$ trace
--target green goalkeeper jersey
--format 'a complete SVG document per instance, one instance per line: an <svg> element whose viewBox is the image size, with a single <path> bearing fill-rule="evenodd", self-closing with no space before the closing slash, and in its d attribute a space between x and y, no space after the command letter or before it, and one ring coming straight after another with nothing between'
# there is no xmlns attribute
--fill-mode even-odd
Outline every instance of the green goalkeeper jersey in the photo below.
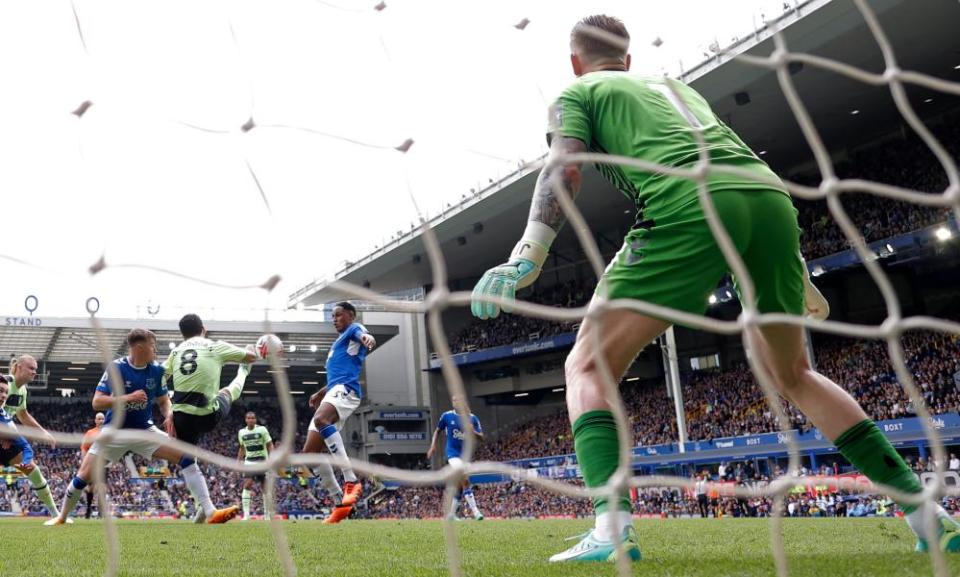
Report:
<svg viewBox="0 0 960 577"><path fill-rule="evenodd" d="M9 392L6 402L4 406L7 413L10 417L14 417L18 412L25 409L27 405L27 398L28 390L26 385L18 386L12 374L4 376L9 384Z"/></svg>
<svg viewBox="0 0 960 577"><path fill-rule="evenodd" d="M702 96L686 85L676 80L658 77L643 77L620 71L598 71L583 75L564 90L552 108L550 116L550 133L582 140L590 151L634 158L672 167L692 167L699 159L699 148L692 124L700 127L712 164L734 165L773 179L777 178L768 166L728 127L716 116ZM652 221L675 213L698 201L696 182L623 165L599 164L598 171L623 193L638 204L638 221ZM712 193L721 190L769 190L778 186L756 182L744 177L713 174L707 179ZM684 108L692 115L687 119Z"/></svg>
<svg viewBox="0 0 960 577"><path fill-rule="evenodd" d="M261 461L266 459L268 455L267 445L273 441L267 429L263 425L258 425L251 429L244 427L238 433L238 439L245 452L245 461Z"/></svg>
<svg viewBox="0 0 960 577"><path fill-rule="evenodd" d="M196 415L207 415L216 410L215 398L220 388L221 371L224 364L242 362L246 357L246 350L222 341L215 341L198 336L184 341L171 352L164 364L165 376L172 379L173 398L172 402L174 411Z"/></svg>

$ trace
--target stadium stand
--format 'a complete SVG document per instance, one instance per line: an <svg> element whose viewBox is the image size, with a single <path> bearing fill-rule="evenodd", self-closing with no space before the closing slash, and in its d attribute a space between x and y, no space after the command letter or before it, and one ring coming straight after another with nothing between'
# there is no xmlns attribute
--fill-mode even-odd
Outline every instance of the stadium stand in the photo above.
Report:
<svg viewBox="0 0 960 577"><path fill-rule="evenodd" d="M737 365L725 370L696 371L684 375L685 408L690 439L697 440L752 434L776 430L758 387L746 366ZM874 418L886 419L913 415L913 409L894 377L882 344L844 339L818 340L815 357L820 368L855 395ZM908 365L934 414L958 410L960 399L954 375L960 371L960 338L923 333L904 336ZM176 477L175 464L170 478L132 480L127 467L122 462L109 469L108 485L117 513L192 514L191 498ZM574 449L565 411L532 420L492 442L480 446L478 458L501 461L571 453ZM500 483L477 486L477 497L491 517L581 516L590 514L589 504L522 484ZM662 418L673 410L661 382L624 383L622 391L630 413L635 441L641 446L672 442L678 437L673 420ZM403 488L379 493L359 515L379 517L439 517L441 488ZM47 402L35 397L31 402L31 412L45 425L65 431L83 431L93 415L86 399ZM269 428L280 420L275 403L263 400L236 407L228 422L203 441L206 449L225 455L236 455L235 433L242 425L244 410L254 410ZM317 485L292 474L277 484L278 511L315 510L332 505ZM37 444L38 461L44 466L55 495L60 496L79 462L76 448L51 448ZM696 500L684 495L665 496L648 491L635 496L637 513L668 516L687 515L696 511ZM795 497L793 515L809 516L836 514L838 508L847 515L877 507L872 501L838 504L842 494L805 498ZM0 511L40 512L42 507L25 483L16 483L11 469L0 475ZM237 501L241 484L240 474L204 466L214 501L223 504ZM769 503L721 499L711 505L711 515L752 516L769 514ZM723 479L713 470L713 478L743 483L767 480L748 462L729 465ZM299 404L298 446L310 412L302 400ZM807 420L787 405L787 411L798 430L810 427ZM932 469L930 461L908 457L918 472ZM254 498L254 511L261 507L259 488ZM425 468L421 460L411 466ZM135 466L147 464L137 459Z"/></svg>
<svg viewBox="0 0 960 577"><path fill-rule="evenodd" d="M947 185L946 175L934 156L918 138L912 136L873 144L850 153L846 159L836 164L837 175L842 178L862 178L930 193L943 191ZM885 239L947 221L950 215L946 209L924 207L898 202L867 194L848 194L843 196L844 207L868 242ZM542 338L571 331L573 323L549 321L515 315L502 315L492 321L474 321L450 336L451 351L457 353L528 341L532 335ZM800 225L804 232L801 237L803 252L808 261L840 252L850 248L841 231L829 214L823 201L814 202L795 199ZM551 306L570 307L585 305L592 294L595 280L590 278L579 284L569 281L519 295L525 300ZM960 155L959 112L934 127L934 132L955 157ZM798 174L791 179L811 187L819 184L819 175Z"/></svg>
<svg viewBox="0 0 960 577"><path fill-rule="evenodd" d="M747 367L741 364L725 370L711 370L685 373L683 387L689 440L705 440L773 431L777 428L765 404L761 390ZM882 343L844 340L828 340L816 347L816 361L820 370L851 392L861 403L869 415L878 420L914 415L914 410L894 375ZM960 396L954 376L960 369L960 339L949 335L905 334L904 343L908 364L933 414L958 411ZM478 457L498 461L572 453L573 449L566 412L527 421L516 431L480 448ZM634 429L634 437L637 445L653 445L672 442L677 439L676 424L662 417L672 413L672 401L668 399L662 381L623 384L621 389ZM811 424L797 410L785 404L788 415L797 429L808 430Z"/></svg>
<svg viewBox="0 0 960 577"><path fill-rule="evenodd" d="M847 159L834 165L839 178L860 178L930 193L943 192L948 184L945 172L928 148L915 135L869 146L851 153ZM844 206L867 242L876 241L919 229L947 220L948 213L945 209L924 207L897 202L866 194L844 195ZM823 201L815 202L794 200L799 212L799 222L803 230L802 247L805 257L809 260L846 250L849 246L841 231L829 214ZM960 153L960 131L957 127L956 114L944 122L930 128L955 159ZM797 183L816 186L819 182L819 176L803 175L793 178Z"/></svg>

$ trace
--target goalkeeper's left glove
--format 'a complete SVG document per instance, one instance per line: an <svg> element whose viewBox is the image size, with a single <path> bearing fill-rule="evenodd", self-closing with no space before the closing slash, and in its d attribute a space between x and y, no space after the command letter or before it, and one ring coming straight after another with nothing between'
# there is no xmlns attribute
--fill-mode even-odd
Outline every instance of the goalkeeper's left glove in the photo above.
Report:
<svg viewBox="0 0 960 577"><path fill-rule="evenodd" d="M484 302L480 299L491 296L514 300L516 291L531 285L539 276L556 233L550 226L537 221L529 221L521 241L516 246L507 262L490 269L482 276L473 290L471 308L472 314L480 319L497 318L502 307L496 303ZM512 310L511 306L503 305L503 310L508 313Z"/></svg>

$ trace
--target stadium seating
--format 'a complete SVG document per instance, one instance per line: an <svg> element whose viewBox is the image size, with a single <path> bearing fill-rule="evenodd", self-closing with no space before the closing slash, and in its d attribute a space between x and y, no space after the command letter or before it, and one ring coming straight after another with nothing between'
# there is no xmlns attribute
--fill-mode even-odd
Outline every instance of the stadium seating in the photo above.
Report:
<svg viewBox="0 0 960 577"><path fill-rule="evenodd" d="M838 161L835 166L838 177L867 179L925 192L942 192L948 184L945 174L938 161L917 137L894 141L852 152L846 160ZM843 205L866 241L871 242L924 228L948 220L948 210L892 201L873 195L852 193L842 196ZM449 337L453 353L529 341L531 334L541 338L572 331L572 323L549 321L507 314L490 321L475 321ZM813 202L795 199L800 227L804 231L801 237L802 250L808 261L850 249L849 244L827 209L824 201ZM593 293L593 283L591 279L584 284L566 283L520 295L524 300L552 306L573 307L585 304ZM947 122L933 130L955 158L960 154L960 124ZM820 183L819 175L801 174L790 179L801 184L816 186Z"/></svg>
<svg viewBox="0 0 960 577"><path fill-rule="evenodd" d="M741 365L725 370L698 371L684 375L684 395L689 437L694 441L777 430L750 371ZM819 369L850 391L876 420L913 415L913 409L893 374L882 343L836 339L817 341L816 360ZM950 336L910 332L903 340L909 366L930 409L936 414L958 410L960 399L954 376L960 369L960 339ZM501 461L573 453L572 439L565 411L526 422L522 427L480 447L477 458ZM502 484L477 487L477 496L489 516L512 516L589 515L588 504L524 485ZM662 416L672 414L672 405L660 382L625 383L621 390L631 418L635 442L647 446L676 440L675 424ZM159 513L175 514L179 503L191 501L180 481L131 483L127 469L120 463L109 470L110 493L119 512L141 512L149 507ZM404 488L379 494L360 515L429 517L440 515L439 488ZM235 407L229 421L204 440L204 447L223 455L236 455L236 432L248 407L275 430L280 417L275 404L261 401ZM71 403L52 403L33 399L29 409L47 427L64 431L84 431L93 415L85 398ZM80 461L77 449L36 446L38 463L43 467L55 495L60 496ZM331 504L319 489L294 478L277 484L278 511L313 510ZM242 482L239 474L204 464L214 502L221 504L237 502ZM14 499L23 511L42 511L42 507L26 483L11 483L13 476L0 475L0 511L11 511ZM697 504L683 499L649 498L637 500L638 513L654 511L668 515L688 514ZM728 515L768 514L769 508L722 501L716 507ZM298 406L298 448L310 412L302 402ZM801 430L810 426L806 419L789 405L784 405L794 425ZM743 482L759 478L749 467L731 475ZM912 463L918 471L928 470L931 463L919 461ZM797 502L797 514L810 504ZM259 506L259 496L255 496L255 511Z"/></svg>
<svg viewBox="0 0 960 577"><path fill-rule="evenodd" d="M739 365L727 370L699 371L685 374L683 389L688 436L692 440L704 440L774 431L777 427L765 404L762 392L746 365ZM873 418L880 420L914 415L914 410L893 373L883 343L837 339L818 342L815 355L818 368L854 395ZM960 368L960 340L952 336L911 333L903 338L908 364L930 410L936 414L955 411L960 407L960 397L953 376ZM565 412L528 421L518 430L480 448L478 458L502 461L569 453L573 452L569 423ZM635 442L639 445L652 445L674 442L677 436L673 419L664 420L662 415L672 415L672 401L667 397L661 381L623 384L621 390L633 425ZM805 417L786 403L786 411L795 427L804 430L812 427Z"/></svg>

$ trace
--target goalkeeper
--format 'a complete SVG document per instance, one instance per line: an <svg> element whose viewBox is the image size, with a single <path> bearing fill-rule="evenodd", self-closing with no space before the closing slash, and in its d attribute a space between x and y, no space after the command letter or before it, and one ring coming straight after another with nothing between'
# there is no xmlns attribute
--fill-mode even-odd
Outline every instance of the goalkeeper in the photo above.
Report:
<svg viewBox="0 0 960 577"><path fill-rule="evenodd" d="M552 153L595 152L634 158L669 166L691 168L698 162L700 148L693 129L701 131L712 164L738 167L777 183L775 174L718 118L699 94L676 80L629 75L628 33L620 19L593 15L578 22L571 33L571 63L577 79L563 92L549 114ZM701 315L705 312L708 296L729 269L699 204L697 182L627 166L601 164L597 170L636 204L636 221L599 281L594 300L630 298ZM744 177L710 174L706 179L716 211L755 283L756 308L762 313L805 314L826 319L829 305L810 283L800 252L796 212L785 188ZM805 352L803 327L778 323L753 329L747 335L750 348L771 377L779 393L799 408L857 469L876 483L887 485L906 493L920 493L921 484L876 425L846 391L811 368ZM617 467L619 450L615 422L602 385L597 356L602 355L617 381L642 349L672 325L668 321L632 311L618 310L604 313L600 320L585 318L565 365L567 403L579 466L587 487L605 486ZM574 198L580 191L581 167L576 163L544 168L537 181L526 231L507 262L486 272L473 291L472 313L483 320L499 315L499 307L482 299L493 295L513 300L516 291L535 283L555 236L565 222L555 187L556 178ZM625 495L612 502L605 498L595 498L596 526L573 547L551 557L551 561L613 561L618 541L633 561L642 557L631 521L630 503ZM960 550L960 530L934 502L919 506L901 503L908 523L919 536L917 550L926 550L929 538L945 550ZM937 535L925 535L927 517L934 516ZM623 40L618 43L599 39L596 32ZM595 349L594 331L599 331L599 350Z"/></svg>

